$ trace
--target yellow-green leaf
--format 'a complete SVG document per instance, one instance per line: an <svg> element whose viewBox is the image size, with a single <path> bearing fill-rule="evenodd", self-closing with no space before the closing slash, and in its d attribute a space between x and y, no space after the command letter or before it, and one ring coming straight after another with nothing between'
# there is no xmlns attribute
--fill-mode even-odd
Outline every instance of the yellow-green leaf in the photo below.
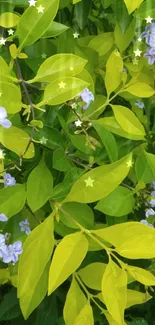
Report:
<svg viewBox="0 0 155 325"><path fill-rule="evenodd" d="M49 276L49 282L48 293L50 294L66 280L80 265L88 251L88 242L85 236L80 232L76 233L74 233L70 235L65 236L58 245L55 250L51 264Z"/></svg>
<svg viewBox="0 0 155 325"><path fill-rule="evenodd" d="M117 22L114 30L114 34L115 42L117 46L121 53L124 52L129 45L133 40L135 34L135 30L136 26L135 19L133 19L130 25L125 33L123 33L118 23Z"/></svg>
<svg viewBox="0 0 155 325"><path fill-rule="evenodd" d="M10 279L10 276L8 268L3 268L5 269L0 269L0 285L7 283Z"/></svg>
<svg viewBox="0 0 155 325"><path fill-rule="evenodd" d="M117 121L124 130L128 133L136 135L144 136L145 134L145 130L143 126L139 120L131 110L126 107L119 105L111 105L112 108L116 119Z"/></svg>
<svg viewBox="0 0 155 325"><path fill-rule="evenodd" d="M70 192L64 201L64 202L71 201L86 203L94 202L101 199L105 197L113 191L123 180L127 176L131 166L132 158L132 154L130 154L111 164L105 165L100 166L93 169L82 176L76 181L72 188Z"/></svg>
<svg viewBox="0 0 155 325"><path fill-rule="evenodd" d="M58 9L59 1L60 0L40 0L38 4L38 5L43 7L44 9L42 13L39 13L36 7L34 6L30 6L26 9L21 18L17 28L17 34L19 38L19 48L20 50L25 46L33 44L36 41L43 35L50 25L56 14Z"/></svg>
<svg viewBox="0 0 155 325"><path fill-rule="evenodd" d="M8 149L16 153L17 155L22 156L26 150L27 147L30 139L29 135L24 131L16 127L12 126L8 129L5 129L1 127L0 128L0 142ZM31 144L28 149L24 156L24 158L32 158L34 155L34 146L31 142Z"/></svg>
<svg viewBox="0 0 155 325"><path fill-rule="evenodd" d="M123 61L120 54L117 50L114 50L110 56L107 62L106 67L105 83L108 95L109 96L112 92L116 90L116 88L120 85L122 77L123 67Z"/></svg>
<svg viewBox="0 0 155 325"><path fill-rule="evenodd" d="M15 184L15 186L5 187L7 188L2 188L0 191L0 213L5 213L8 218L20 212L23 208L25 204L26 200L26 189L24 184Z"/></svg>
<svg viewBox="0 0 155 325"><path fill-rule="evenodd" d="M133 140L140 140L144 139L144 136L137 135L126 132L120 125L117 121L115 117L113 116L109 117L101 118L94 122L97 124L103 125L107 130L122 137Z"/></svg>
<svg viewBox="0 0 155 325"><path fill-rule="evenodd" d="M33 230L26 239L23 246L23 253L20 258L19 264L18 275L18 296L20 299L20 304L24 317L27 318L32 311L32 310L37 307L39 296L39 291L38 296L33 302L33 309L32 308L32 300L36 290L40 282L40 290L42 290L41 282L41 278L50 259L54 245L53 226L53 219L50 215L47 219ZM46 282L46 275L45 277L45 284Z"/></svg>
<svg viewBox="0 0 155 325"><path fill-rule="evenodd" d="M79 74L84 68L87 62L86 60L73 54L65 53L67 54L57 54L50 57L43 62L39 68L36 76L32 80L28 81L30 83L38 81L41 82L45 81L46 82L50 82L62 76L63 78L73 76Z"/></svg>
<svg viewBox="0 0 155 325"><path fill-rule="evenodd" d="M88 45L89 47L93 49L99 53L99 56L102 56L106 54L111 48L114 43L114 37L112 32L107 32L109 33L103 33L96 36L96 34L94 37L90 42Z"/></svg>
<svg viewBox="0 0 155 325"><path fill-rule="evenodd" d="M15 44L11 44L9 47L9 50L11 55L13 59L16 59L17 57L18 52L17 48Z"/></svg>
<svg viewBox="0 0 155 325"><path fill-rule="evenodd" d="M135 96L142 98L148 98L154 95L155 94L155 90L149 85L143 82L135 81L135 82L131 84L130 82L130 85L124 90Z"/></svg>
<svg viewBox="0 0 155 325"><path fill-rule="evenodd" d="M21 110L22 105L21 100L21 92L19 87L10 82L4 81L0 81L0 90L1 94L0 101L0 106L2 106L6 108L6 109L9 114L13 114ZM8 98L8 93L9 95L9 101ZM5 75L5 72L4 73Z"/></svg>
<svg viewBox="0 0 155 325"><path fill-rule="evenodd" d="M51 105L57 105L65 102L73 98L79 94L83 89L89 86L89 84L82 80L74 77L63 77L58 79L57 79L50 83L45 90L44 95L43 102L40 103L36 106L40 106L46 103L46 104Z"/></svg>
<svg viewBox="0 0 155 325"><path fill-rule="evenodd" d="M128 222L124 223L118 224L112 226L92 231L94 233L99 237L110 243L116 247L118 247L122 245L131 239L136 238L141 235L144 237L149 236L152 238L154 235L155 237L155 231L154 229L150 227L146 227L146 226L138 222ZM134 251L135 247L134 246L134 249L132 248ZM121 233L121 237L120 235Z"/></svg>
<svg viewBox="0 0 155 325"><path fill-rule="evenodd" d="M11 76L9 76L10 75L10 71L8 66L6 62L5 61L1 55L0 58L0 77L2 81L2 77L4 81L6 75L6 80L7 79ZM8 78L7 77L8 76Z"/></svg>
<svg viewBox="0 0 155 325"><path fill-rule="evenodd" d="M83 308L87 302L87 300L84 294L77 283L77 282L73 276L73 279L71 285L67 294L65 303L63 311L63 315L65 322L66 325L73 325L74 322L77 316Z"/></svg>
<svg viewBox="0 0 155 325"><path fill-rule="evenodd" d="M86 304L80 312L75 321L73 324L74 325L94 325L94 320L92 308L90 304Z"/></svg>
<svg viewBox="0 0 155 325"><path fill-rule="evenodd" d="M135 305L142 304L146 302L152 298L147 292L145 293L144 293L137 291L128 289L127 292L127 301L126 308L128 308Z"/></svg>
<svg viewBox="0 0 155 325"><path fill-rule="evenodd" d="M51 196L52 195L53 181L53 177L49 169L47 168L44 157L42 157L42 158L38 165L33 169L28 178L27 185L27 201L29 206L33 212L37 210L43 206Z"/></svg>
<svg viewBox="0 0 155 325"><path fill-rule="evenodd" d="M20 19L20 16L14 13L9 12L5 12L1 14L0 17L0 26L4 28L10 28L15 26L19 23Z"/></svg>
<svg viewBox="0 0 155 325"><path fill-rule="evenodd" d="M119 325L124 325L124 311L126 306L127 298L127 275L125 271L117 266L111 259L110 260L107 266L103 275L102 282L102 293L105 304L110 314Z"/></svg>
<svg viewBox="0 0 155 325"><path fill-rule="evenodd" d="M148 271L144 269L138 267L132 266L127 266L127 270L132 277L133 278L137 281L145 285L146 286L155 286L155 276Z"/></svg>
<svg viewBox="0 0 155 325"><path fill-rule="evenodd" d="M106 266L106 264L98 262L96 262L91 264L90 264L83 268L78 271L78 274L87 287L88 287L95 290L101 290L101 285L103 274L105 270Z"/></svg>
<svg viewBox="0 0 155 325"><path fill-rule="evenodd" d="M130 14L141 5L144 0L133 0L135 1L129 0L124 0L125 3L129 13Z"/></svg>

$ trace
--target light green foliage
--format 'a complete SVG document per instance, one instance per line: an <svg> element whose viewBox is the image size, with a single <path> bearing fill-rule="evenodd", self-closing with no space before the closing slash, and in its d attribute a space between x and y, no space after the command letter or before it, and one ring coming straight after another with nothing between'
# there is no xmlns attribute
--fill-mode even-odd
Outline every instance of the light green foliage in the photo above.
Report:
<svg viewBox="0 0 155 325"><path fill-rule="evenodd" d="M33 169L28 178L27 185L27 198L28 204L33 212L37 210L44 205L51 196L53 185L53 178L51 173L47 167L45 162L44 157L43 157L37 167Z"/></svg>
<svg viewBox="0 0 155 325"><path fill-rule="evenodd" d="M53 20L57 12L59 1L60 0L51 0L50 2L47 0L40 0L39 3L44 9L43 13L38 13L38 12L34 6L30 7L26 10L22 16L18 25L17 32L18 37L20 42L19 47L20 51L23 47L33 44L36 41L43 35L50 25L52 20Z"/></svg>
<svg viewBox="0 0 155 325"><path fill-rule="evenodd" d="M125 33L122 32L120 27L119 24L116 23L115 29L114 31L114 35L116 44L120 51L121 52L125 51L126 49L132 41L135 34L135 27L136 25L134 19L129 26Z"/></svg>
<svg viewBox="0 0 155 325"><path fill-rule="evenodd" d="M20 16L13 13L7 12L6 12L0 15L0 26L6 28L14 27L15 26L19 23L20 17Z"/></svg>
<svg viewBox="0 0 155 325"><path fill-rule="evenodd" d="M118 186L113 192L103 199L98 202L95 208L96 209L106 214L111 216L120 217L130 213L134 207L135 201L133 194L131 190L122 186Z"/></svg>
<svg viewBox="0 0 155 325"><path fill-rule="evenodd" d="M125 3L129 13L130 14L141 5L144 0L136 0L132 1L128 0L124 0Z"/></svg>
<svg viewBox="0 0 155 325"><path fill-rule="evenodd" d="M136 162L135 168L137 177L139 181L142 181L146 183L146 184L154 180L155 178L155 155L145 151L141 153L140 154L137 159Z"/></svg>
<svg viewBox="0 0 155 325"><path fill-rule="evenodd" d="M125 271L117 266L111 259L110 260L103 275L102 282L102 293L104 301L110 314L118 324L123 325L124 325L124 311L126 306L127 298L127 275Z"/></svg>
<svg viewBox="0 0 155 325"><path fill-rule="evenodd" d="M53 225L53 220L50 215L44 222L35 228L27 238L23 246L24 252L21 257L19 264L18 277L18 296L20 300L20 304L24 317L27 319L31 312L34 310L44 297L47 291L48 275L49 266L48 263L54 246Z"/></svg>
<svg viewBox="0 0 155 325"><path fill-rule="evenodd" d="M29 81L30 82L42 81L50 82L54 80L54 79L61 78L61 76L65 77L74 76L80 73L83 69L87 61L75 55L71 54L57 54L55 55L50 57L42 63L42 64L39 68L37 74L35 78Z"/></svg>
<svg viewBox="0 0 155 325"><path fill-rule="evenodd" d="M0 83L0 90L2 94L0 98L0 101L1 105L5 107L9 115L10 114L15 114L15 113L20 111L22 106L21 99L21 95L20 88L15 85L9 81L10 82L1 80ZM8 70L5 64L5 69L3 64L3 68L1 67L2 70L1 74L7 75ZM9 94L9 102L8 99L8 92Z"/></svg>
<svg viewBox="0 0 155 325"><path fill-rule="evenodd" d="M88 287L95 290L101 290L101 285L103 274L106 268L106 264L98 262L90 264L84 268L79 270L78 273L78 274L87 287Z"/></svg>
<svg viewBox="0 0 155 325"><path fill-rule="evenodd" d="M57 36L66 31L69 28L65 25L61 24L54 21L52 21L51 25L49 27L46 31L42 36L42 38L46 38L53 37Z"/></svg>
<svg viewBox="0 0 155 325"><path fill-rule="evenodd" d="M0 190L0 213L5 213L7 217L10 217L16 214L21 211L25 204L26 200L26 189L24 184L17 184L13 187L10 187L4 188Z"/></svg>
<svg viewBox="0 0 155 325"><path fill-rule="evenodd" d="M30 144L28 148L28 146L30 139L29 135L24 131L23 130L13 126L8 129L5 129L0 126L0 142L8 149L14 152L18 155L20 156L24 156L24 158L31 158L33 157L35 153L34 151L34 147L33 143Z"/></svg>
<svg viewBox="0 0 155 325"><path fill-rule="evenodd" d="M74 221L75 219L79 224L88 229L92 229L93 228L94 220L94 216L93 212L89 206L85 204L74 202L63 203L62 207L64 210L66 212L74 217ZM70 219L66 216L66 214L61 211L59 212L60 218L60 219L67 227L78 229L78 226Z"/></svg>
<svg viewBox="0 0 155 325"><path fill-rule="evenodd" d="M101 34L93 38L88 45L91 48L98 52L100 56L105 55L111 48L114 42L113 33L103 33L105 34Z"/></svg>
<svg viewBox="0 0 155 325"><path fill-rule="evenodd" d="M137 281L145 285L146 286L154 285L155 283L155 278L149 271L141 269L142 268L132 266L128 266L127 269L130 275Z"/></svg>
<svg viewBox="0 0 155 325"><path fill-rule="evenodd" d="M80 312L76 318L75 323L74 321L74 325L94 325L94 321L92 308L91 305L87 304L86 304Z"/></svg>
<svg viewBox="0 0 155 325"><path fill-rule="evenodd" d="M142 304L146 302L152 298L149 294L149 293L145 292L147 293L138 292L140 291L132 290L128 289L127 292L127 301L126 308L128 308L135 305L140 304Z"/></svg>
<svg viewBox="0 0 155 325"><path fill-rule="evenodd" d="M122 181L127 175L130 169L128 163L132 161L132 156L131 154L118 161L108 165L103 165L92 170L83 175L73 186L70 193L64 201L74 201L84 203L94 202L101 199L105 197L113 191ZM115 178L110 177L115 174ZM88 184L87 182L88 179ZM104 183L104 188L103 186Z"/></svg>
<svg viewBox="0 0 155 325"><path fill-rule="evenodd" d="M48 293L50 294L58 287L74 272L75 272L82 262L87 252L88 248L88 244L87 240L83 234L79 232L64 237L58 245L54 253L54 254L50 268L49 277ZM60 263L61 260L61 265Z"/></svg>
<svg viewBox="0 0 155 325"><path fill-rule="evenodd" d="M123 106L115 105L111 105L112 108L116 119L117 121L123 129L125 131L128 133L140 136L144 136L145 134L145 130L143 126L139 121L132 111L127 108Z"/></svg>
<svg viewBox="0 0 155 325"><path fill-rule="evenodd" d="M114 91L115 91L120 84L121 82L122 73L123 69L123 61L121 57L119 52L116 50L114 50L110 56L106 64L106 71L105 80L105 84L107 91L108 96Z"/></svg>
<svg viewBox="0 0 155 325"><path fill-rule="evenodd" d="M133 82L131 80L130 84L125 90L131 94L135 96L140 97L147 98L153 96L155 93L154 89L147 84L142 82L137 81Z"/></svg>
<svg viewBox="0 0 155 325"><path fill-rule="evenodd" d="M57 105L67 101L73 98L78 95L79 95L80 92L89 85L88 83L84 82L84 81L74 77L62 77L61 79L59 74L56 76L59 77L59 78L51 82L46 88L44 94L43 103L45 103L49 105ZM42 103L41 103L37 105L40 106L41 106ZM62 82L62 87L61 85Z"/></svg>
<svg viewBox="0 0 155 325"><path fill-rule="evenodd" d="M63 312L65 323L67 325L72 325L74 322L77 316L83 308L87 302L87 300L74 277L73 278L71 284L71 285L67 294Z"/></svg>

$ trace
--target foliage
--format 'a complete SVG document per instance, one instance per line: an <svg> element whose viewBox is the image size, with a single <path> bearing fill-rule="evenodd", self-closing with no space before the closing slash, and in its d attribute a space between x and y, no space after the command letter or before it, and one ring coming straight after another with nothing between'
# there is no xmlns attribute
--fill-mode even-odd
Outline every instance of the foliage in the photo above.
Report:
<svg viewBox="0 0 155 325"><path fill-rule="evenodd" d="M155 113L155 72L154 68L155 56L155 0L6 0L0 0L0 211L0 322L4 325L25 324L32 325L100 325L104 324L117 325L155 325L153 314L155 302L154 288L155 284Z"/></svg>

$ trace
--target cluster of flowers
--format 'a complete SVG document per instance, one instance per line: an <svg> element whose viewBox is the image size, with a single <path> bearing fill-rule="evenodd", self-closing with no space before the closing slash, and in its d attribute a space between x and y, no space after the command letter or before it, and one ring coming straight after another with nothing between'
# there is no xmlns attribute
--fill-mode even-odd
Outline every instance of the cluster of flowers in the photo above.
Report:
<svg viewBox="0 0 155 325"><path fill-rule="evenodd" d="M141 224L142 223L146 225L154 228L154 226L150 223L147 222L149 221L145 220L151 216L154 216L155 214L155 212L153 208L155 208L155 182L154 180L151 184L153 189L149 198L145 203L146 207L147 205L148 207L145 212L145 215L146 219L141 220Z"/></svg>
<svg viewBox="0 0 155 325"><path fill-rule="evenodd" d="M83 106L83 110L86 110L89 106L92 100L93 102L94 100L94 96L92 92L87 88L86 88L80 93L79 97L80 96L83 101L83 102L87 103Z"/></svg>
<svg viewBox="0 0 155 325"><path fill-rule="evenodd" d="M12 125L11 121L7 119L7 112L5 108L1 106L0 107L0 124L2 127L7 129L11 127Z"/></svg>
<svg viewBox="0 0 155 325"><path fill-rule="evenodd" d="M23 251L22 244L22 242L21 241L17 241L12 244L7 245L8 234L7 233L5 234L0 234L0 258L4 263L8 263L12 262L14 265L19 259L19 255L21 255ZM25 220L20 222L19 224L21 232L23 232L28 235L31 231L28 219ZM6 222L8 219L6 215L2 213L1 215L0 213L0 221L2 222Z"/></svg>
<svg viewBox="0 0 155 325"><path fill-rule="evenodd" d="M145 39L147 46L148 44L147 50L148 51L144 54L145 55L143 56L148 58L148 62L150 66L151 65L155 62L155 22L151 23L150 25L146 26L145 30L142 34L141 37Z"/></svg>

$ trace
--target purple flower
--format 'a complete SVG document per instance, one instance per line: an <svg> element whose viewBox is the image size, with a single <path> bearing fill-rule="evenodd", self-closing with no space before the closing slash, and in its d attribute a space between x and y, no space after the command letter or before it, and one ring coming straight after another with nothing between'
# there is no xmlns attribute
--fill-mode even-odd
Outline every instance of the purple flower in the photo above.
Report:
<svg viewBox="0 0 155 325"><path fill-rule="evenodd" d="M149 203L152 208L154 208L155 206L155 199L151 199Z"/></svg>
<svg viewBox="0 0 155 325"><path fill-rule="evenodd" d="M148 47L147 50L148 51L144 54L145 55L143 56L148 58L148 64L151 65L155 62L155 48Z"/></svg>
<svg viewBox="0 0 155 325"><path fill-rule="evenodd" d="M26 220L19 222L19 224L21 232L23 232L27 235L29 235L31 231L28 219L24 219Z"/></svg>
<svg viewBox="0 0 155 325"><path fill-rule="evenodd" d="M139 100L137 100L134 102L135 106L139 107L140 109L144 109L145 105L144 105L143 101Z"/></svg>
<svg viewBox="0 0 155 325"><path fill-rule="evenodd" d="M6 222L8 219L6 215L2 213L1 215L0 213L0 221L2 222Z"/></svg>
<svg viewBox="0 0 155 325"><path fill-rule="evenodd" d="M0 235L0 258L3 258L4 253L5 254L7 247L5 243L5 235L1 234Z"/></svg>
<svg viewBox="0 0 155 325"><path fill-rule="evenodd" d="M149 209L147 209L145 213L146 218L147 218L152 215L155 215L155 211L151 208Z"/></svg>
<svg viewBox="0 0 155 325"><path fill-rule="evenodd" d="M13 125L12 124L7 118L7 113L5 108L1 106L0 107L0 125L5 128L9 128Z"/></svg>
<svg viewBox="0 0 155 325"><path fill-rule="evenodd" d="M92 101L94 101L94 96L92 92L88 90L90 89L86 88L85 88L79 95L86 104L83 108L85 110L87 109L91 102Z"/></svg>
<svg viewBox="0 0 155 325"><path fill-rule="evenodd" d="M15 243L9 245L3 255L3 262L5 263L9 263L11 262L16 263L18 261L20 253L21 255L23 251L22 244L22 242L21 241L18 241L14 242Z"/></svg>
<svg viewBox="0 0 155 325"><path fill-rule="evenodd" d="M148 220L144 220L144 219L139 222L143 224L151 227L153 228L155 227L151 224L146 221Z"/></svg>
<svg viewBox="0 0 155 325"><path fill-rule="evenodd" d="M151 194L151 196L155 197L155 191L152 191Z"/></svg>
<svg viewBox="0 0 155 325"><path fill-rule="evenodd" d="M146 44L151 45L149 46L154 47L155 45L155 22L153 22L153 23L147 26L146 26L145 30L141 35L142 38L145 38Z"/></svg>
<svg viewBox="0 0 155 325"><path fill-rule="evenodd" d="M5 173L4 176L4 187L14 186L16 182L15 178L10 175L9 173Z"/></svg>

